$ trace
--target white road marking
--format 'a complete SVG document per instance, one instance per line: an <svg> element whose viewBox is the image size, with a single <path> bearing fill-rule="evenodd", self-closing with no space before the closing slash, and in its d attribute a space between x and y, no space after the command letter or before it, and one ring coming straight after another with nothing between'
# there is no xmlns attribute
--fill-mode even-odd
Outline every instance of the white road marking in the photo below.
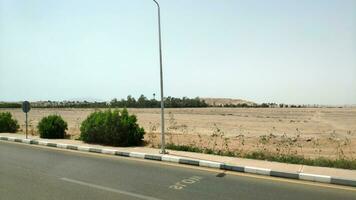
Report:
<svg viewBox="0 0 356 200"><path fill-rule="evenodd" d="M160 200L160 199L153 197L138 194L125 191L111 188L98 185L93 184L80 181L66 178L60 178L61 180L73 183L90 187L107 191L112 192L129 196L135 197L140 199L149 200Z"/></svg>
<svg viewBox="0 0 356 200"><path fill-rule="evenodd" d="M170 189L174 189L179 190L183 189L189 185L192 184L197 183L201 181L202 177L196 176L192 176L192 177L184 179L178 182L173 185L169 186Z"/></svg>

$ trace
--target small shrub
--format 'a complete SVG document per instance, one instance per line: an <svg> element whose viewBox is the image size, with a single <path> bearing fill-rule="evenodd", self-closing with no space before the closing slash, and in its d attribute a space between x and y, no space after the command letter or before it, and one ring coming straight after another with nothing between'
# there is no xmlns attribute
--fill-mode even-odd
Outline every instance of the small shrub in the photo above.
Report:
<svg viewBox="0 0 356 200"><path fill-rule="evenodd" d="M37 127L41 138L58 139L60 139L65 138L66 133L65 133L68 128L67 123L63 120L61 116L57 115L49 115L49 116L42 118Z"/></svg>
<svg viewBox="0 0 356 200"><path fill-rule="evenodd" d="M172 143L168 143L167 145L166 143L166 148L169 149L181 151L191 152L195 152L202 153L204 152L203 149L200 148L195 146L187 145L176 145Z"/></svg>
<svg viewBox="0 0 356 200"><path fill-rule="evenodd" d="M81 138L84 142L91 143L96 143L115 146L131 146L138 145L142 144L142 140L145 133L144 129L140 127L137 123L137 119L135 115L129 115L127 108L121 111L117 110L97 111L89 115L86 120L83 121L80 128L81 134Z"/></svg>
<svg viewBox="0 0 356 200"><path fill-rule="evenodd" d="M0 112L0 132L5 132L14 133L18 130L19 126L17 120L13 119L11 113L9 112Z"/></svg>

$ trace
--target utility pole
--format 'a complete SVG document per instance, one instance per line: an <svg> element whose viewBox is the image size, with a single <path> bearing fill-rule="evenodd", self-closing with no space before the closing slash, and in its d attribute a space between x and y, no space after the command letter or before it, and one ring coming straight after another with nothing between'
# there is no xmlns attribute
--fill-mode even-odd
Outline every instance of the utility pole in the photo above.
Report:
<svg viewBox="0 0 356 200"><path fill-rule="evenodd" d="M160 69L160 81L161 99L161 149L160 153L163 154L167 153L166 152L165 147L165 135L164 130L165 132L164 119L164 103L163 84L163 78L162 59L162 48L161 33L161 29L160 12L160 8L159 3L155 0L153 0L157 6L158 14L158 24L159 42L159 51Z"/></svg>

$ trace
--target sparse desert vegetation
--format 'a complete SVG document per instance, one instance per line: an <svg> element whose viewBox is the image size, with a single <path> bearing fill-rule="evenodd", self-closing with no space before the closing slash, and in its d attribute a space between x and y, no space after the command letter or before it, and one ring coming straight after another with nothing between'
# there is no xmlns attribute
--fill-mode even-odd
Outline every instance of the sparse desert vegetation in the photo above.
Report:
<svg viewBox="0 0 356 200"><path fill-rule="evenodd" d="M316 158L323 157L331 159L343 159L356 160L356 108L180 108L174 109L166 109L166 124L167 142L171 147L190 148L207 153L212 153L224 155L229 155L259 157L267 159L271 155L278 155L282 158L286 155L302 156L306 158ZM62 116L64 120L68 122L68 134L77 139L80 135L80 125L90 113L98 109L67 109L62 108L56 109L39 109L33 108L29 114L29 134L37 134L36 129L38 122L42 117L52 114L57 114ZM138 120L138 124L146 130L145 139L150 146L159 147L160 110L155 108L151 109L141 108L143 109L128 109L130 113L135 114ZM24 129L24 113L19 109L0 109L1 112L9 111L20 124L20 131Z"/></svg>

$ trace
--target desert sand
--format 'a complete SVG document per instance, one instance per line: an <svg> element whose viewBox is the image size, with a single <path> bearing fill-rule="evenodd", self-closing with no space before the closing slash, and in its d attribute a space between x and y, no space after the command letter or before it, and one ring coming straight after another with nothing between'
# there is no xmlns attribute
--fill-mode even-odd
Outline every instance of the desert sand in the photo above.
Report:
<svg viewBox="0 0 356 200"><path fill-rule="evenodd" d="M165 116L166 129L168 142L179 144L186 144L217 149L248 151L269 149L273 151L282 149L291 153L302 154L309 157L324 156L330 157L345 156L349 158L354 158L356 149L356 108L182 108L176 109L166 109ZM41 118L50 114L60 114L68 123L68 133L74 138L78 137L80 133L80 124L90 113L95 111L95 109L39 109L34 108L29 112L30 134L36 134L36 126ZM160 119L160 109L129 109L130 113L137 115L138 123L145 128L147 133L145 138L151 145L155 146L159 144ZM21 109L0 109L0 112L7 111L11 112L18 121L21 126L21 130L23 133L25 116Z"/></svg>

